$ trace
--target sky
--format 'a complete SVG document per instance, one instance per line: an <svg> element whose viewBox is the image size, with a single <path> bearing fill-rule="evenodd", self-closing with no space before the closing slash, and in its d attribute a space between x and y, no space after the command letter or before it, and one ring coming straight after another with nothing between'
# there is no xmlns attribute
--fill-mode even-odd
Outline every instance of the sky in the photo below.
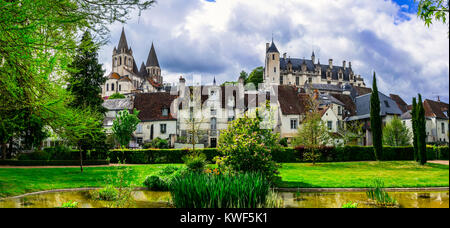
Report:
<svg viewBox="0 0 450 228"><path fill-rule="evenodd" d="M110 25L111 36L110 43L100 48L99 59L107 73L111 73L112 51L118 43L122 27L124 27L128 43L133 50L133 54L138 66L146 60L153 41L165 82L175 83L181 75L189 81L196 75L202 75L202 84L210 84L215 76L218 83L237 80L242 70L248 72L259 66L264 66L265 44L273 39L281 54L285 53L292 58L310 58L313 50L323 65L333 58L333 65L341 65L343 60L352 63L352 70L364 78L366 84L371 88L373 71L376 72L379 90L387 95L391 93L399 95L410 105L412 97L420 93L426 98L436 100L438 95L442 101L449 101L449 42L447 25L437 22L428 28L416 15L416 10L412 0L282 0L159 0L150 10L139 12L132 12L127 24L117 23Z"/></svg>

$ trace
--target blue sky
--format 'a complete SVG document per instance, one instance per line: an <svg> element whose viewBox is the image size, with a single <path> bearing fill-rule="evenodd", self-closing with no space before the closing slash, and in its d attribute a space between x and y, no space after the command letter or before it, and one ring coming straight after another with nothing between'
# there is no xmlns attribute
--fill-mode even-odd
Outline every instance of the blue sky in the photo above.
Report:
<svg viewBox="0 0 450 228"><path fill-rule="evenodd" d="M111 34L110 43L100 50L100 60L108 74L111 70L111 57L113 48L118 44L121 28L125 28L128 44L132 47L137 64L145 62L152 42L154 42L165 82L176 82L181 74L189 79L196 75L201 75L204 83L211 83L214 76L218 82L236 80L241 70L250 71L256 67L264 65L265 43L270 41L273 33L274 40L280 52L292 57L309 58L313 49L322 64L333 58L334 64L342 64L342 60L351 61L353 70L364 78L367 85L371 85L373 71L377 72L379 89L386 94L392 93L399 94L407 103L411 103L411 97L419 93L430 99L435 99L439 95L442 100L448 101L449 81L449 43L446 25L437 23L428 28L417 18L413 0L313 0L287 0L281 1L262 0L160 0L154 7L138 16L138 12L133 12L126 24L117 23L110 26Z"/></svg>

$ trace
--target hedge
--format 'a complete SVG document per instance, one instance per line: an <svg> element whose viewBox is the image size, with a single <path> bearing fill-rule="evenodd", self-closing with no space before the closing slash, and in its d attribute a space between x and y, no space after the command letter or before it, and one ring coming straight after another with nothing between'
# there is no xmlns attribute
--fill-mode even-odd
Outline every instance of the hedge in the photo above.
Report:
<svg viewBox="0 0 450 228"><path fill-rule="evenodd" d="M78 160L0 160L0 165L22 166L78 166L80 165L80 161ZM110 164L109 160L83 160L83 165L108 165Z"/></svg>
<svg viewBox="0 0 450 228"><path fill-rule="evenodd" d="M22 153L17 156L17 160L79 160L80 154L79 150L74 150L62 147L52 147L50 148L46 148L42 151L38 151L30 153ZM91 151L87 151L83 156L83 160L102 160L107 159L107 153L103 152L98 152L93 150Z"/></svg>
<svg viewBox="0 0 450 228"><path fill-rule="evenodd" d="M127 150L111 150L107 153L111 163L116 163L121 162L129 164L143 164L166 163L183 163L182 157L192 152L188 149L141 149L131 150L125 149ZM213 162L215 156L220 156L218 149L214 148L206 148L204 149L196 149L196 151L202 153L206 155L207 161Z"/></svg>

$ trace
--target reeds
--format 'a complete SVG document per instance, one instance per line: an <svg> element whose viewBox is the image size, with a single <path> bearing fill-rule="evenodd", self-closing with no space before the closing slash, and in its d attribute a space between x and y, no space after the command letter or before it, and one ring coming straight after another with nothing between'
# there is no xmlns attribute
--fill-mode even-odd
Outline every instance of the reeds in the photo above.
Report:
<svg viewBox="0 0 450 228"><path fill-rule="evenodd" d="M378 206L389 207L397 205L397 201L393 198L389 196L389 195L384 189L384 182L380 179L375 179L374 182L374 187L369 189L366 193L369 199L373 200Z"/></svg>
<svg viewBox="0 0 450 228"><path fill-rule="evenodd" d="M282 203L279 197L270 188L270 182L260 174L250 173L230 175L212 175L200 173L188 173L188 174L175 178L169 186L174 206L178 208L253 208L276 207L281 207Z"/></svg>

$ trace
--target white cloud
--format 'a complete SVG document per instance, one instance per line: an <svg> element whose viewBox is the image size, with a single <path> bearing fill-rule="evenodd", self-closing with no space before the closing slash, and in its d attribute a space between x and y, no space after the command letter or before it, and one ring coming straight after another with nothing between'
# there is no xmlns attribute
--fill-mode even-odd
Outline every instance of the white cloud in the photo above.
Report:
<svg viewBox="0 0 450 228"><path fill-rule="evenodd" d="M402 7L390 1L376 0L338 0L334 1L322 0L309 1L305 0L280 1L266 0L218 0L211 2L200 0L164 0L148 11L143 12L140 18L135 14L125 27L128 42L132 47L139 66L146 58L153 40L166 81L177 81L180 75L202 74L211 82L214 75L219 82L236 80L241 70L248 71L264 64L265 43L270 41L272 32L279 50L293 57L309 57L313 48L323 64L331 57L335 64L342 64L343 60L351 61L354 70L365 78L366 84L370 85L372 78L372 71L375 70L379 79L379 89L386 94L393 93L400 94L409 104L412 96L420 92L430 99L437 92L448 101L449 80L449 45L446 25L437 23L428 28L414 15L401 11ZM111 54L113 47L117 45L122 25L115 24L111 26L112 43L102 49L101 58L110 71Z"/></svg>

